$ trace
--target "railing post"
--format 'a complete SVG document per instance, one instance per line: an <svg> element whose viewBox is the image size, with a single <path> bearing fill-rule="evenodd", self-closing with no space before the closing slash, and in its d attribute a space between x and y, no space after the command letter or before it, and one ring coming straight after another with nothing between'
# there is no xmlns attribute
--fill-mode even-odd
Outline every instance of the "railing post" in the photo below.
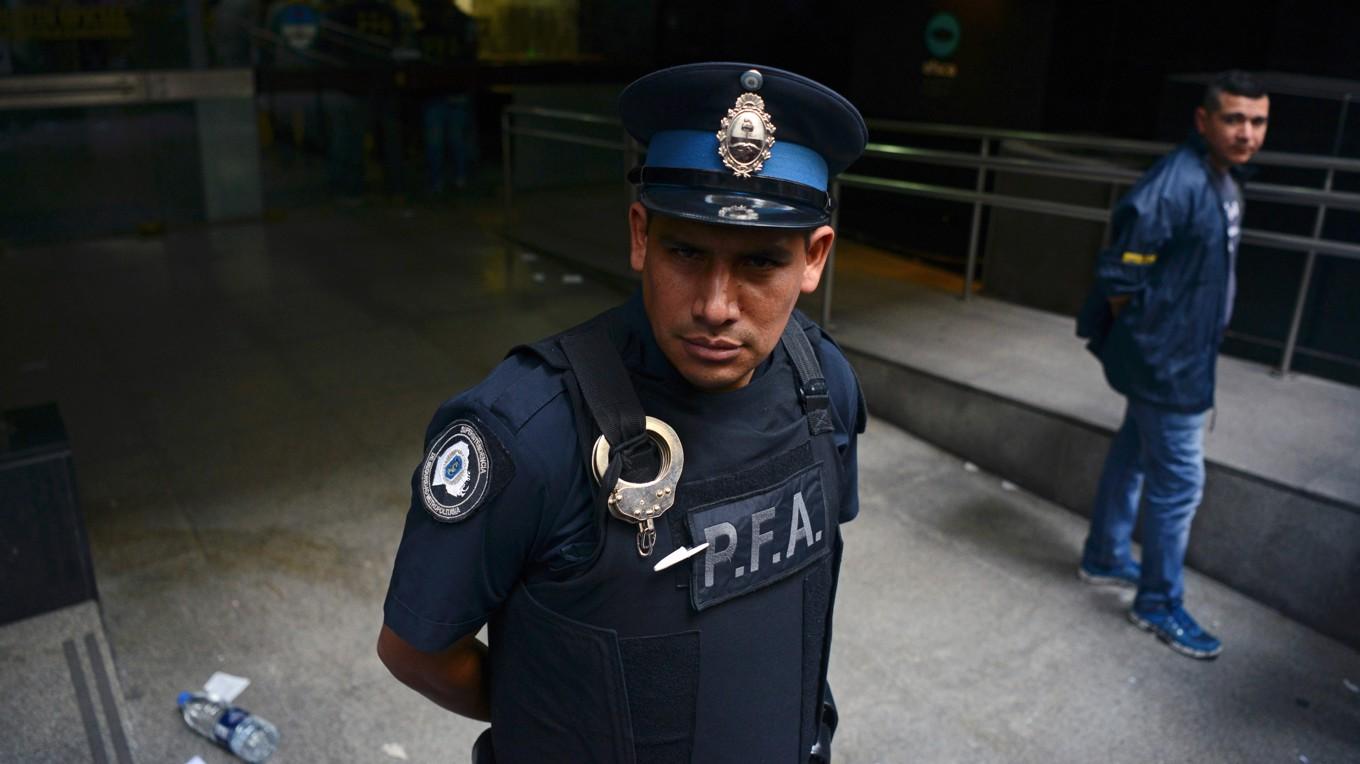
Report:
<svg viewBox="0 0 1360 764"><path fill-rule="evenodd" d="M512 138L510 130L511 126L511 117L508 107L501 113L502 166L503 178L503 197L504 215L508 224L512 213L513 177L512 179L513 168L511 154Z"/></svg>
<svg viewBox="0 0 1360 764"><path fill-rule="evenodd" d="M982 210L983 204L982 200L976 200L973 206L970 234L962 295L962 299L966 301L971 299L973 282L976 270ZM987 172L985 165L980 163L975 187L975 191L980 194L984 192ZM991 138L983 138L980 148L980 155L983 160L989 155Z"/></svg>
<svg viewBox="0 0 1360 764"><path fill-rule="evenodd" d="M1303 272L1286 341L1279 368L1275 372L1277 376L1286 377L1291 369L1307 298L1317 257L1316 251L1309 251L1306 256ZM1334 139L1333 156L1339 156L1351 96L1347 93L1342 102L1337 129ZM1313 234L1314 239L1320 238L1324 227L1327 209L1326 204L1320 204L1316 213ZM1330 192L1333 187L1335 169L1328 169L1325 179L1324 191Z"/></svg>
<svg viewBox="0 0 1360 764"><path fill-rule="evenodd" d="M823 280L820 323L822 327L830 329L836 258L836 242L839 237L838 225L840 204L840 184L838 180L833 180L829 189L829 193L833 204L830 222L831 227L836 230L836 236L828 253L822 276Z"/></svg>

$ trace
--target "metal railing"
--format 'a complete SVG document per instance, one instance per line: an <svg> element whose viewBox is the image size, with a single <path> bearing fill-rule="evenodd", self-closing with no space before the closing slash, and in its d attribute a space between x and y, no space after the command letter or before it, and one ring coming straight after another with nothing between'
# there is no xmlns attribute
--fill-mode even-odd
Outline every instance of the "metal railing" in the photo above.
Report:
<svg viewBox="0 0 1360 764"><path fill-rule="evenodd" d="M254 94L254 77L251 69L218 69L214 70L179 70L65 74L25 75L0 77L0 111L127 105L162 102L180 102L207 99L252 98Z"/></svg>
<svg viewBox="0 0 1360 764"><path fill-rule="evenodd" d="M1104 223L1108 241L1110 216L1121 189L1133 185L1143 172L1088 160L1052 160L999 156L993 150L1003 140L1099 152L1105 155L1161 156L1175 148L1167 143L871 119L867 123L872 130L942 138L976 140L980 144L977 153L923 148L877 142L868 144L864 156L878 159L975 170L972 189L847 173L833 180L830 192L839 201L842 188L854 188L969 204L973 206L961 298L971 300L977 268L983 210L985 206ZM1253 160L1256 164L1323 171L1326 175L1322 189L1253 182L1244 193L1247 200L1314 207L1316 211L1311 237L1254 229L1243 229L1242 243L1306 253L1306 259L1277 373L1287 375L1298 353L1358 367L1359 361L1297 346L1317 256L1360 260L1360 244L1321 238L1328 210L1360 210L1360 194L1333 191L1337 172L1360 173L1360 160L1330 156L1261 152ZM624 152L626 168L633 167L641 150L626 132L619 141L515 124L514 116L622 128L617 118L564 110L511 106L502 113L503 202L508 216L513 205L512 136L522 136ZM1107 207L1098 207L1023 197L986 191L989 174L1000 172L1108 184ZM821 312L822 323L830 323L834 291L835 252L833 247L824 276ZM1271 347L1280 347L1279 341L1236 333L1240 339ZM1341 119L1336 138L1338 148L1345 121Z"/></svg>

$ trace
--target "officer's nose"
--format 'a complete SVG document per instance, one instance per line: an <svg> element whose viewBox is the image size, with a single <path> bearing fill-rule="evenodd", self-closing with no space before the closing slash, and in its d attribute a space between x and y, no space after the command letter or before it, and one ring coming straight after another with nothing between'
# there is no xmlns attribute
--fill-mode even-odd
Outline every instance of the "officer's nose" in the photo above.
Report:
<svg viewBox="0 0 1360 764"><path fill-rule="evenodd" d="M704 273L692 309L695 320L708 327L718 327L736 320L739 315L737 295L738 286L728 266L718 258L714 258L710 266Z"/></svg>

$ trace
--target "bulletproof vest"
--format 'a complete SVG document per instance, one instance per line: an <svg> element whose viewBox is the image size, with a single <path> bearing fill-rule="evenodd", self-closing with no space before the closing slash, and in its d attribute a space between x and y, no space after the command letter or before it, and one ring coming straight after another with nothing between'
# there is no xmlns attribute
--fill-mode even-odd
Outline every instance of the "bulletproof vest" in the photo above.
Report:
<svg viewBox="0 0 1360 764"><path fill-rule="evenodd" d="M611 474L596 495L597 541L595 554L572 572L525 578L490 622L489 680L496 762L806 762L819 737L841 544L837 522L843 480L823 377L804 329L811 323L795 312L782 341L788 362L774 364L741 390L700 398L673 395L674 383L622 372L645 412L670 424L681 437L686 462L673 505L656 523L657 543L650 557L638 554L636 525L608 516L603 504ZM598 373L597 368L576 368L564 345L591 334L617 356L618 333L607 314L528 349L563 371L584 446L600 432L581 391L580 376ZM706 543L708 548L674 567L655 573L653 564L672 550Z"/></svg>

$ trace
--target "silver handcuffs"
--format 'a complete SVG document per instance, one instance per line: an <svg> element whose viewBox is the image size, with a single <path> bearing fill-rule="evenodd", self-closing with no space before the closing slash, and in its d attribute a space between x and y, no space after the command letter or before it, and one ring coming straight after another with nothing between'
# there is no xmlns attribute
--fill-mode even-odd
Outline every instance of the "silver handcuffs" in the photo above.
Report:
<svg viewBox="0 0 1360 764"><path fill-rule="evenodd" d="M646 416L645 421L646 433L660 451L661 463L659 473L653 480L643 483L633 483L620 478L608 497L607 503L610 513L616 518L638 525L637 550L642 557L649 556L655 546L656 534L654 521L674 505L676 488L684 466L684 455L680 439L672 427L657 418ZM611 446L602 434L595 442L592 451L592 461L596 481L601 482L608 467Z"/></svg>

